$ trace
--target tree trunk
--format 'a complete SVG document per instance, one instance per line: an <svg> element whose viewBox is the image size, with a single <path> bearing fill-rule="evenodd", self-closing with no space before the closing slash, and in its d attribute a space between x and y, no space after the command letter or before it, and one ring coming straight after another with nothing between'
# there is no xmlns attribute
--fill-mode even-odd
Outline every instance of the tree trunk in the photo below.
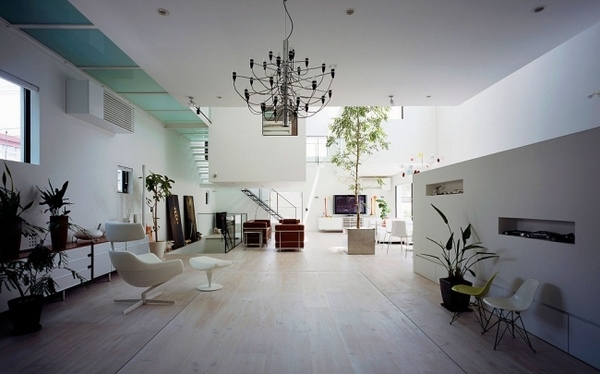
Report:
<svg viewBox="0 0 600 374"><path fill-rule="evenodd" d="M360 228L360 213L361 209L360 205L359 196L360 189L359 188L359 176L358 171L359 173L360 155L360 137L361 133L360 124L360 117L357 112L357 120L356 143L356 153L355 168L354 177L355 179L354 190L356 205L356 229Z"/></svg>

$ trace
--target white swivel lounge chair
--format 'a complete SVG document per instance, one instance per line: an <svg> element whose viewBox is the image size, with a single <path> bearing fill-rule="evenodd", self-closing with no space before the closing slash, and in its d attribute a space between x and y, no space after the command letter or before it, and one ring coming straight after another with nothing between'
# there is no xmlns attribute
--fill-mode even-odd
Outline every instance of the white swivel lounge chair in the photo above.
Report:
<svg viewBox="0 0 600 374"><path fill-rule="evenodd" d="M134 304L122 312L126 314L146 304L158 304L163 305L172 304L176 301L161 300L153 299L161 293L160 292L148 295L153 289L173 278L177 275L183 273L183 260L177 259L162 261L157 256L152 253L148 253L137 255L127 251L127 247L122 251L115 251L114 242L127 242L135 240L143 239L145 235L145 231L141 224L137 223L128 223L108 222L105 224L107 240L111 242L112 249L109 254L112 263L117 272L126 283L136 287L149 287L141 293L141 298L137 299L118 299L113 301L118 302L134 302Z"/></svg>

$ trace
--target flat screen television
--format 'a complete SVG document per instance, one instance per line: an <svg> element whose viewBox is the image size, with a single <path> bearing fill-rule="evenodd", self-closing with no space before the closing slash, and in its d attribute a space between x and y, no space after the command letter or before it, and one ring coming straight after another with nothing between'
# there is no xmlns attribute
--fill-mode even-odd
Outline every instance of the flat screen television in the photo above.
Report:
<svg viewBox="0 0 600 374"><path fill-rule="evenodd" d="M334 214L345 214L347 215L352 214L356 214L356 201L354 195L334 195ZM360 214L366 214L366 195L359 195Z"/></svg>

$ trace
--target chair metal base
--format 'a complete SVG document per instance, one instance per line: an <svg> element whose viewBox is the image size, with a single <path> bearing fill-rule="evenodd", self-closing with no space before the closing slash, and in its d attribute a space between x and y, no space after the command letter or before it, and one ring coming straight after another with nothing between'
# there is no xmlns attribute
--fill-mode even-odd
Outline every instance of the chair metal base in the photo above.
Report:
<svg viewBox="0 0 600 374"><path fill-rule="evenodd" d="M481 298L475 298L475 302L469 302L469 312L473 311L476 319L482 329L482 335L486 332L491 328L489 325L492 315L490 312L488 315L488 311L484 308L483 303ZM449 323L451 324L459 318L465 311L455 311L452 319Z"/></svg>
<svg viewBox="0 0 600 374"><path fill-rule="evenodd" d="M519 311L504 311L503 309L493 308L492 314L497 316L497 320L488 330L495 326L497 326L494 347L495 351L507 330L508 330L514 339L516 330L519 336L523 339L534 353L536 352L532 345L522 319ZM505 328L500 335L500 325L504 322ZM518 324L520 321L520 327Z"/></svg>
<svg viewBox="0 0 600 374"><path fill-rule="evenodd" d="M160 285L150 287L141 294L141 298L137 299L115 299L114 302L134 302L134 304L123 311L123 314L127 314L137 309L143 305L171 305L175 304L175 301L169 300L165 300L153 299L161 294L161 292L158 292L148 295L153 289Z"/></svg>

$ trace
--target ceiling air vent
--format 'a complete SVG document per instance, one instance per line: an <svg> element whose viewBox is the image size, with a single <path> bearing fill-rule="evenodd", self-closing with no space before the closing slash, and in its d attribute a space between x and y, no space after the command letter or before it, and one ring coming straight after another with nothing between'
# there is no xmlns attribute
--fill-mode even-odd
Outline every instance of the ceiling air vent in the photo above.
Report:
<svg viewBox="0 0 600 374"><path fill-rule="evenodd" d="M114 133L132 133L134 129L134 125L133 108L105 92L101 86L89 80L67 80L66 90L67 94L66 103L66 113Z"/></svg>

